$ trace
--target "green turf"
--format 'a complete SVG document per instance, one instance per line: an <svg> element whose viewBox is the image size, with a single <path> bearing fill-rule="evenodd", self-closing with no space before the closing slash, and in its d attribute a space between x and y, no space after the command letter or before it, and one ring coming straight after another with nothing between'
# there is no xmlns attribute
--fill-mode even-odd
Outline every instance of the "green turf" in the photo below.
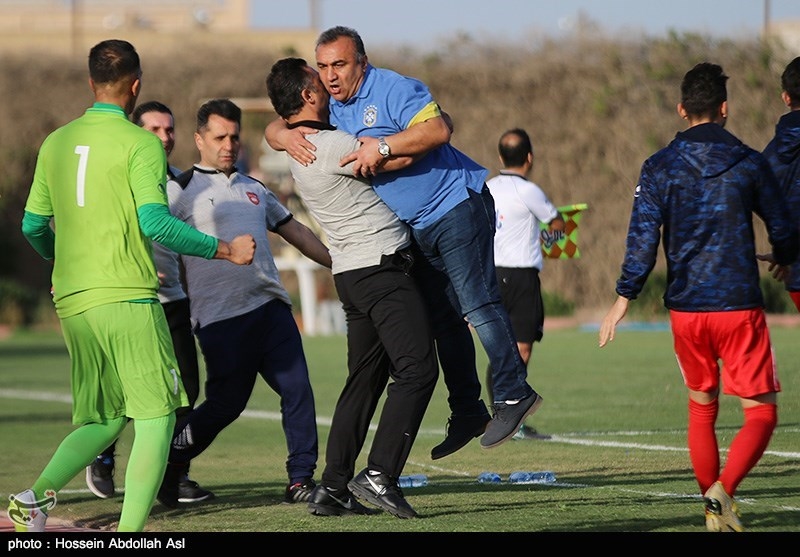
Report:
<svg viewBox="0 0 800 557"><path fill-rule="evenodd" d="M279 421L263 418L278 412L278 397L259 379L245 414L220 434L214 444L192 463L192 477L218 496L212 501L168 510L156 502L146 531L361 532L704 532L703 509L686 450L686 393L673 355L670 332L622 330L608 347L599 349L596 332L580 330L547 331L543 342L535 347L529 381L545 397L541 410L530 421L539 431L553 435L551 441L511 441L490 451L481 449L477 440L455 454L439 461L430 461L430 449L442 439L448 414L444 384L440 381L404 474L426 473L430 485L404 491L421 518L403 521L385 513L364 517L315 517L302 505L284 505L286 447ZM55 333L23 333L0 342L0 499L29 487L63 436L70 431L69 362L61 337ZM772 333L783 390L779 400L779 424L766 454L737 491L737 498L746 530L755 532L800 531L800 330L774 327ZM329 419L346 373L344 337L307 337L304 341L316 395L320 440L319 476L322 470ZM101 501L88 492L81 474L61 492L51 518L112 530L120 512L122 497ZM476 478L483 471L497 472L505 479L515 470L553 470L558 480L551 485L478 484ZM742 415L736 400L723 396L718 424L720 445L726 449L739 426ZM118 444L117 489L123 488L124 469L133 430L129 426ZM478 345L481 379L487 359ZM356 468L364 467L366 456L362 453Z"/></svg>

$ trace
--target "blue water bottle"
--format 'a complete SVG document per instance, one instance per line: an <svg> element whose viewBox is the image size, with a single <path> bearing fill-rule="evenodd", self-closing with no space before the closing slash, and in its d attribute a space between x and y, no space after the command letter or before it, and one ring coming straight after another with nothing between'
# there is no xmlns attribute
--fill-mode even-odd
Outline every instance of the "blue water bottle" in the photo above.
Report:
<svg viewBox="0 0 800 557"><path fill-rule="evenodd" d="M509 482L516 484L548 484L556 482L556 475L551 471L538 471L534 472L530 471L515 471L509 477Z"/></svg>
<svg viewBox="0 0 800 557"><path fill-rule="evenodd" d="M424 487L428 485L428 479L426 475L420 474L416 474L414 475L399 476L398 481L399 487L404 488L411 488Z"/></svg>
<svg viewBox="0 0 800 557"><path fill-rule="evenodd" d="M477 479L478 483L501 483L502 481L500 475L494 472L482 472Z"/></svg>

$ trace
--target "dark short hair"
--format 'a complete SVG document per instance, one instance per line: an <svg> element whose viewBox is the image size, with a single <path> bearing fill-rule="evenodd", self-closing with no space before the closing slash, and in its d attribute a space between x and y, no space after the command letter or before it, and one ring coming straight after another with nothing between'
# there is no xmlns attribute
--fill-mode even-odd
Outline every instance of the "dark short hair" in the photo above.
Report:
<svg viewBox="0 0 800 557"><path fill-rule="evenodd" d="M141 68L139 55L132 44L125 40L111 39L98 43L90 50L88 62L89 73L92 80L97 84L115 83L132 76L139 76Z"/></svg>
<svg viewBox="0 0 800 557"><path fill-rule="evenodd" d="M302 58L290 57L276 61L266 79L267 93L275 111L281 118L287 118L296 114L301 110L304 104L302 97L302 91L314 87L312 76L307 70L308 66L307 62Z"/></svg>
<svg viewBox="0 0 800 557"><path fill-rule="evenodd" d="M199 132L207 126L210 115L217 115L223 118L234 122L241 125L241 109L229 99L220 98L222 99L213 99L206 102L198 109L197 116L197 125L196 130Z"/></svg>
<svg viewBox="0 0 800 557"><path fill-rule="evenodd" d="M348 37L354 42L356 49L357 57L357 61L361 62L366 55L364 44L362 39L357 31L351 28L343 26L336 26L323 31L319 36L316 43L316 47L329 44L335 41L341 37Z"/></svg>
<svg viewBox="0 0 800 557"><path fill-rule="evenodd" d="M174 117L170 108L164 104L158 101L148 101L137 106L131 115L131 121L137 125L142 126L142 115L147 113L154 112L168 114Z"/></svg>
<svg viewBox="0 0 800 557"><path fill-rule="evenodd" d="M684 77L681 84L681 103L688 114L695 116L705 116L714 117L719 108L727 99L726 83L729 77L724 74L722 67L705 61L694 66Z"/></svg>
<svg viewBox="0 0 800 557"><path fill-rule="evenodd" d="M781 77L781 85L783 90L789 95L792 108L800 107L800 57L796 57L787 65Z"/></svg>
<svg viewBox="0 0 800 557"><path fill-rule="evenodd" d="M515 128L504 132L500 138L498 145L498 151L504 166L509 167L519 167L526 163L528 155L533 153L533 149L531 141L526 131L520 128Z"/></svg>

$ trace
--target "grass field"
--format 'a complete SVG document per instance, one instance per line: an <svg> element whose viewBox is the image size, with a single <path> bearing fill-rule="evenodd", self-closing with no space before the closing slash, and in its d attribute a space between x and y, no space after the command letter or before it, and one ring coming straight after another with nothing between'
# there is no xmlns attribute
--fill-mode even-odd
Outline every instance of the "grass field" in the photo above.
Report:
<svg viewBox="0 0 800 557"><path fill-rule="evenodd" d="M553 438L547 441L511 441L490 451L481 449L477 440L455 454L439 461L430 461L430 449L441 441L448 412L444 386L441 380L404 473L428 475L429 486L404 490L421 518L403 521L385 513L364 517L314 517L302 505L283 505L286 447L279 420L277 396L260 380L245 412L192 464L192 477L217 495L215 500L170 510L156 503L145 530L153 532L705 532L702 502L692 475L686 444L686 395L671 347L671 336L667 330L620 330L611 345L599 350L594 330L549 330L534 352L529 382L545 397L542 408L529 423ZM67 354L59 334L24 332L0 342L0 499L29 487L64 435L71 430ZM779 426L764 457L739 487L737 499L747 531L800 533L800 329L774 327L772 333L783 389L779 402ZM308 337L304 340L316 395L320 440L320 456L317 477L321 474L330 417L345 375L344 337ZM59 494L59 503L50 517L100 529L114 529L123 497L100 501L87 490L81 474ZM736 400L723 396L718 424L720 446L726 449L740 424L741 412ZM548 485L520 486L507 483L508 474L517 470L552 470L558 482ZM129 426L118 444L117 488L121 490L133 429ZM475 480L482 471L495 471L505 480L499 484L480 484ZM478 347L481 377L487 359ZM366 464L363 453L356 469Z"/></svg>

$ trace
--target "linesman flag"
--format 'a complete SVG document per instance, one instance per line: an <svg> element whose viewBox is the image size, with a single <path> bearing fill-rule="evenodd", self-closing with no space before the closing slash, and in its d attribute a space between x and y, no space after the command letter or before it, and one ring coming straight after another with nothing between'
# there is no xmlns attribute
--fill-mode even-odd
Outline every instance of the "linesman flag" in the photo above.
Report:
<svg viewBox="0 0 800 557"><path fill-rule="evenodd" d="M540 223L541 229L540 234L542 251L545 258L558 259L580 258L580 252L578 246L578 239L579 225L583 212L588 208L588 204L584 203L578 203L557 208L565 221L565 228L564 232L552 232L548 230L548 226L544 223Z"/></svg>

